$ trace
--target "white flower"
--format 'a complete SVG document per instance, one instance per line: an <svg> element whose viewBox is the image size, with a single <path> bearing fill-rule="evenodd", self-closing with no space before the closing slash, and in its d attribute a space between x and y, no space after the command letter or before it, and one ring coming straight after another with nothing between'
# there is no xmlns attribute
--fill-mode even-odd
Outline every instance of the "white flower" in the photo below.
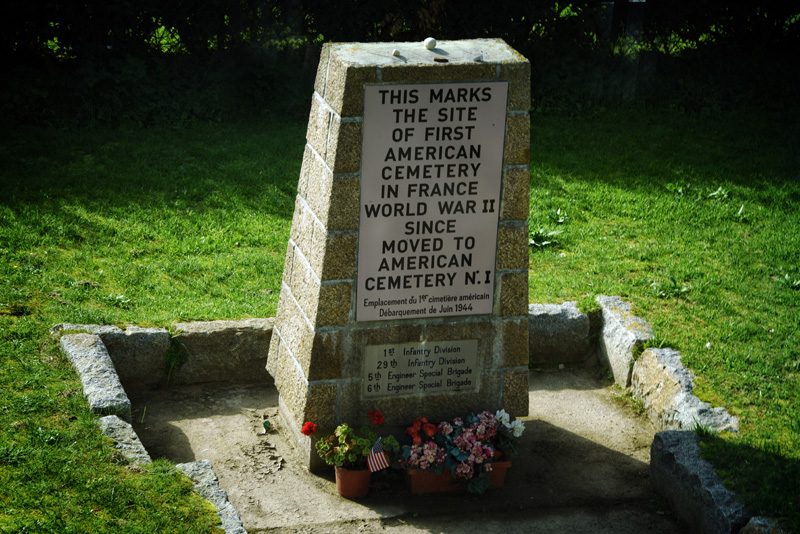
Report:
<svg viewBox="0 0 800 534"><path fill-rule="evenodd" d="M517 419L510 425L509 429L513 431L514 437L520 437L523 433L525 429L523 422L519 419Z"/></svg>
<svg viewBox="0 0 800 534"><path fill-rule="evenodd" d="M498 421L502 422L506 427L509 427L510 421L510 415L503 409L496 411L495 417Z"/></svg>

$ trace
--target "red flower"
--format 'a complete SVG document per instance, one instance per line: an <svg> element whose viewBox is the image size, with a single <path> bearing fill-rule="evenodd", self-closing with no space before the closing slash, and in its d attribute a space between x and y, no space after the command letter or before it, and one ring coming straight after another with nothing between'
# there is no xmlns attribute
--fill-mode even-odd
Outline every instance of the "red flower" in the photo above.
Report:
<svg viewBox="0 0 800 534"><path fill-rule="evenodd" d="M317 429L317 425L312 422L308 421L306 422L305 422L301 430L302 433L307 436L311 436Z"/></svg>
<svg viewBox="0 0 800 534"><path fill-rule="evenodd" d="M436 433L437 429L436 425L427 422L423 424L422 429L425 434L429 437L433 437Z"/></svg>
<svg viewBox="0 0 800 534"><path fill-rule="evenodd" d="M380 425L384 423L385 419L381 412L378 410L375 410L368 412L367 416L371 419L373 425Z"/></svg>

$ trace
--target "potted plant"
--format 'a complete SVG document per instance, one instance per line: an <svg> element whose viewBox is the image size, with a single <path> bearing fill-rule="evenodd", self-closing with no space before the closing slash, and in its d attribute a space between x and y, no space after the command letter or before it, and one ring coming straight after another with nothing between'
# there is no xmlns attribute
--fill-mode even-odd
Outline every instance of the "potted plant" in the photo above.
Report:
<svg viewBox="0 0 800 534"><path fill-rule="evenodd" d="M367 426L362 427L358 432L347 423L342 423L329 435L319 439L315 444L316 451L324 461L335 468L337 490L341 496L348 498L360 498L367 494L372 472L389 466L390 461L387 453L394 454L399 450L399 444L393 436L378 438L377 434ZM375 426L381 424L385 421L381 413L377 410L367 413L368 417ZM307 421L302 428L303 435L311 436L316 430L316 424Z"/></svg>
<svg viewBox="0 0 800 534"><path fill-rule="evenodd" d="M481 494L491 487L502 487L506 471L511 465L509 453L518 451L517 440L525 429L522 421L518 419L512 423L509 415L503 409L493 414L487 411L435 424L420 416L406 431L412 443L402 446L400 464L406 471L406 479L412 493L420 493L444 491L467 491Z"/></svg>

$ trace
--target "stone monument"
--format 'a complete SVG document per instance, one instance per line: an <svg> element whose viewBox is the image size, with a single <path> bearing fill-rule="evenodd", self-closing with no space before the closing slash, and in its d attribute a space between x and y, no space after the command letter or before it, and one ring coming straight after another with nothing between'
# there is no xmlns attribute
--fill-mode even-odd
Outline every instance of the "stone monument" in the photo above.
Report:
<svg viewBox="0 0 800 534"><path fill-rule="evenodd" d="M504 409L515 417L528 414L528 251L530 62L499 39L430 42L420 43L352 43L324 45L318 69L279 302L267 365L279 392L281 417L307 466L320 465L311 440L300 433L304 421L314 421L324 434L343 421L357 427L367 423L366 413L377 408L397 427L411 423L419 415L438 421L474 411Z"/></svg>

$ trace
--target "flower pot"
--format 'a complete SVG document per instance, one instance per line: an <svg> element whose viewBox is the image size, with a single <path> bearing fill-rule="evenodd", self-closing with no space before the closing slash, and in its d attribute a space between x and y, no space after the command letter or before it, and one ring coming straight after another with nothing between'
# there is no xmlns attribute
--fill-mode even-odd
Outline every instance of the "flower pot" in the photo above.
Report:
<svg viewBox="0 0 800 534"><path fill-rule="evenodd" d="M448 492L466 492L466 481L453 477L449 469L439 474L426 471L422 471L411 469L405 472L405 478L407 486L412 494ZM492 461L492 471L489 473L490 477L490 488L501 488L504 484L506 472L511 465L511 460Z"/></svg>
<svg viewBox="0 0 800 534"><path fill-rule="evenodd" d="M369 490L371 473L368 469L358 470L352 470L341 468L335 465L336 483L336 488L338 493L343 497L351 499L357 499L366 496Z"/></svg>

